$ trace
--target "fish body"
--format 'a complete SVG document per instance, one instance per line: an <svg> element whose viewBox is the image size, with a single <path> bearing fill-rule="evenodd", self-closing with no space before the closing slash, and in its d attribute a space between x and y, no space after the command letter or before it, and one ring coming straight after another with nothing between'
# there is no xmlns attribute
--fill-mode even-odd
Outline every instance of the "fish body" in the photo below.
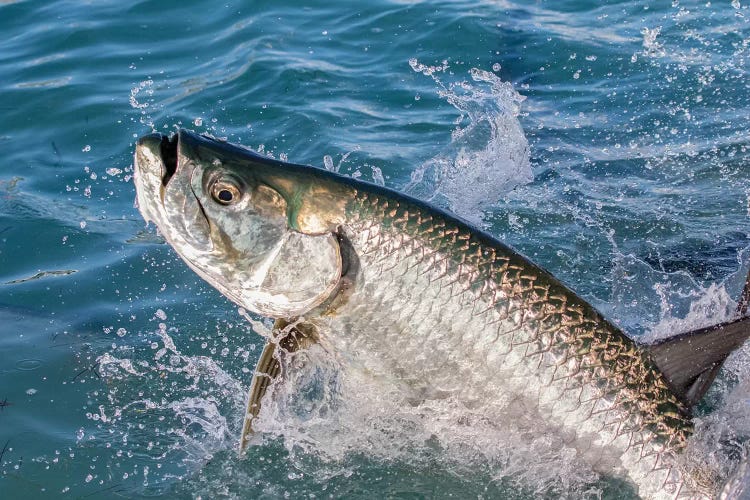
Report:
<svg viewBox="0 0 750 500"><path fill-rule="evenodd" d="M688 407L675 396L653 362L635 343L551 275L506 246L453 217L406 198L369 189L354 192L342 230L358 259L358 273L349 296L318 317L306 318L324 332L337 332L327 339L336 353L343 353L375 374L396 374L428 399L453 397L467 407L481 406L490 401L524 433L565 435L566 445L575 448L581 458L598 472L631 477L643 497L674 496L680 489L689 490L675 461L692 430ZM538 428L541 420L548 427Z"/></svg>
<svg viewBox="0 0 750 500"><path fill-rule="evenodd" d="M652 349L639 345L549 273L498 240L450 214L392 190L347 178L324 170L270 160L245 149L181 130L173 139L149 135L137 145L135 176L139 208L194 270L233 301L257 313L315 329L325 344L343 359L374 374L398 379L417 400L448 399L467 408L491 409L492 415L510 422L519 433L553 435L598 473L626 479L643 498L708 498L716 492L719 479L707 467L682 459L693 427L689 407L702 395L727 353L744 340L746 327L730 326L732 336L713 361L680 378L681 365L665 374L659 364L693 356L684 350L685 341ZM701 338L724 333L723 328L700 333Z"/></svg>

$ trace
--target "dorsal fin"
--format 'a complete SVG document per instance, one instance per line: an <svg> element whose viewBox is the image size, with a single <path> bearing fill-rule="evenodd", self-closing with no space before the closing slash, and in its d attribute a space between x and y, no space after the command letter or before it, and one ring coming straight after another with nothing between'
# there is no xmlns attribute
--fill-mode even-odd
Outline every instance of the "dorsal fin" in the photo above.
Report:
<svg viewBox="0 0 750 500"><path fill-rule="evenodd" d="M700 401L719 372L726 358L750 336L750 319L747 315L750 298L750 273L749 273L739 300L736 311L738 319L677 335L645 347L667 380L675 394L691 407Z"/></svg>

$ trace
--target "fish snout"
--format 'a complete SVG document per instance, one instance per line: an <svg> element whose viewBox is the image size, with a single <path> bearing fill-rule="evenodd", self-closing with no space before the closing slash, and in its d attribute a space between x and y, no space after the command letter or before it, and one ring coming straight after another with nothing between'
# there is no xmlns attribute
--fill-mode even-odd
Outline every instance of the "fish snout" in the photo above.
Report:
<svg viewBox="0 0 750 500"><path fill-rule="evenodd" d="M177 155L179 139L179 134L175 134L170 137L159 133L150 133L139 138L136 144L136 162L141 169L149 169L151 175L157 174L160 179L163 186L167 186L166 185L177 170ZM146 161L138 161L139 158Z"/></svg>
<svg viewBox="0 0 750 500"><path fill-rule="evenodd" d="M175 133L171 138L158 132L142 136L136 143L134 163L134 180L136 187L136 206L147 221L157 222L161 214L159 206L163 202L165 187L176 171L177 167L177 151L178 137Z"/></svg>

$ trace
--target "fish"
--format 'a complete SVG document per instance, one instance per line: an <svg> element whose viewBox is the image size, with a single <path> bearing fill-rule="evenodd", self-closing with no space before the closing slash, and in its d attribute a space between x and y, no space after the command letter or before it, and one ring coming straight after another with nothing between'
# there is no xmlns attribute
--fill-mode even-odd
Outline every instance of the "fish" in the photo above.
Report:
<svg viewBox="0 0 750 500"><path fill-rule="evenodd" d="M581 459L600 475L625 480L641 498L715 498L723 484L721 473L688 449L693 426L692 408L701 400L729 354L742 345L750 333L747 305L750 297L750 284L743 291L735 318L717 325L679 334L651 345L639 344L549 272L488 233L447 212L399 192L319 168L280 161L212 137L183 129L170 136L149 133L136 142L134 168L137 206L146 222L152 222L175 251L199 276L240 307L276 321L274 332L262 352L251 386L240 448L245 448L268 385L280 375L280 354L320 343L350 363L364 363L369 371L404 381L425 398L452 398L467 407L490 404L505 408L509 419L529 423L530 431L561 434Z"/></svg>

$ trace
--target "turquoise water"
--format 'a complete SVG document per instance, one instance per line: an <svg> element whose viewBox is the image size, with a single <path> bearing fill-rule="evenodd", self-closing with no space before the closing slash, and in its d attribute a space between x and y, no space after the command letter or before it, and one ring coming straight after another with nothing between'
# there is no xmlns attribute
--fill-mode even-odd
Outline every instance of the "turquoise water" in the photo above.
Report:
<svg viewBox="0 0 750 500"><path fill-rule="evenodd" d="M0 388L0 498L221 497L258 498L300 497L491 498L519 496L630 497L628 487L565 468L551 449L550 477L528 477L540 467L539 449L525 450L527 462L515 463L501 447L481 446L472 434L431 436L424 428L398 427L399 415L364 407L362 421L351 421L331 410L321 417L326 439L298 431L302 412L281 414L241 460L235 451L252 370L264 342L235 307L190 272L133 207L132 154L135 137L154 130L167 133L181 127L206 132L294 162L323 166L418 195L477 223L551 271L624 328L643 339L665 336L728 317L747 273L750 224L750 158L748 68L750 37L748 1L605 2L584 1L324 2L41 2L4 0L0 8ZM733 356L700 414L702 422L726 438L744 442L750 434L750 350ZM300 406L316 397L302 394Z"/></svg>

